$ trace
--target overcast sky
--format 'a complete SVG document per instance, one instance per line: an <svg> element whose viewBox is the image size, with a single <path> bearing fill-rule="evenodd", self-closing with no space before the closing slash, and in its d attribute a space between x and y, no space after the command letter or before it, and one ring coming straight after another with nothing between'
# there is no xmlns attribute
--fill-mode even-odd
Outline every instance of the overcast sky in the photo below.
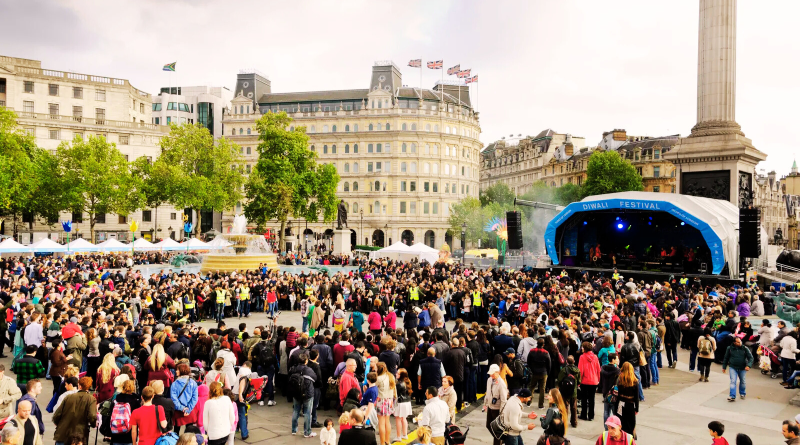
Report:
<svg viewBox="0 0 800 445"><path fill-rule="evenodd" d="M696 89L698 0L660 1L484 0L343 0L337 1L147 0L127 1L101 0L0 0L0 16L7 18L0 28L0 54L40 60L45 68L129 79L135 87L154 93L170 83L170 74L161 71L163 64L178 61L173 81L183 85L206 85L234 87L237 70L254 67L271 78L273 92L368 88L372 61L390 59L402 68L404 85L419 86L419 70L407 66L408 59L443 60L446 68L459 63L479 76L480 84L471 91L480 112L484 145L509 134L533 135L546 128L586 138L589 145L596 145L604 131L622 127L632 135L688 134L696 121ZM800 0L764 1L739 1L738 27L737 120L748 138L769 157L759 168L787 174L800 144L796 126L798 121L800 46L795 27L800 11ZM423 69L422 86L431 89L440 72Z"/></svg>

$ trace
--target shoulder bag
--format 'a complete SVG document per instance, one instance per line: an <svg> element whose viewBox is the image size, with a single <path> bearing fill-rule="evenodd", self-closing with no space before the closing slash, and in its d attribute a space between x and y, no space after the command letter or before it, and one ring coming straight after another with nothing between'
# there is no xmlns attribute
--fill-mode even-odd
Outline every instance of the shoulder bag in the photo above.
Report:
<svg viewBox="0 0 800 445"><path fill-rule="evenodd" d="M499 440L503 439L510 429L505 423L503 419L503 412L507 402L501 407L499 415L490 423L489 428L488 428L494 439Z"/></svg>

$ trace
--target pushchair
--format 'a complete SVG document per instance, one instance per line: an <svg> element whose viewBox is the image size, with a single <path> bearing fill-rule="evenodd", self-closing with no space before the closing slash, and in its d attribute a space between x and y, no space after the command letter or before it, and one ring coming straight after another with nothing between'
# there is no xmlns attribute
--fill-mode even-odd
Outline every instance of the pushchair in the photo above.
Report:
<svg viewBox="0 0 800 445"><path fill-rule="evenodd" d="M446 426L445 435L447 445L461 445L465 444L468 432L469 432L469 427L466 427L463 431L456 425L451 423Z"/></svg>
<svg viewBox="0 0 800 445"><path fill-rule="evenodd" d="M763 346L759 346L757 353L760 356L759 361L759 367L763 375L771 374L771 378L775 379L779 377L781 370L780 371L781 363L780 359L770 348Z"/></svg>

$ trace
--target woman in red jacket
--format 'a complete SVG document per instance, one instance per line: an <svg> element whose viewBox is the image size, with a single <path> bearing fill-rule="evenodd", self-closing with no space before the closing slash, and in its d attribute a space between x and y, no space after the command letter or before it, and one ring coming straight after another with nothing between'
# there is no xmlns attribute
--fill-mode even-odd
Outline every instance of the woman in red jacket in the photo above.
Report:
<svg viewBox="0 0 800 445"><path fill-rule="evenodd" d="M100 403L110 399L114 394L115 390L114 383L114 379L119 375L120 371L116 365L114 355L111 353L107 353L101 365L98 369L96 377L96 400Z"/></svg>
<svg viewBox="0 0 800 445"><path fill-rule="evenodd" d="M173 375L170 369L175 369L175 364L171 357L166 354L163 347L160 343L156 343L153 347L153 352L147 360L144 367L144 371L147 372L147 385L149 386L151 381L158 380L163 381L165 388L169 388L173 380Z"/></svg>
<svg viewBox="0 0 800 445"><path fill-rule="evenodd" d="M593 421L595 411L595 393L600 380L600 374L601 370L598 357L592 351L592 344L585 341L582 345L582 353L580 357L578 366L581 378L579 396L581 401L582 411L579 418L583 420Z"/></svg>

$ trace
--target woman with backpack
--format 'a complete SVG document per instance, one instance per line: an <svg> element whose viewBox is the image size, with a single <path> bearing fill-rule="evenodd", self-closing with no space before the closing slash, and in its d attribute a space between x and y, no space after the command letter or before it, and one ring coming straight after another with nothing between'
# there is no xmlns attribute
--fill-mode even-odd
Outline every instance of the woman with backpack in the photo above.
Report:
<svg viewBox="0 0 800 445"><path fill-rule="evenodd" d="M697 342L698 354L698 370L700 375L699 382L708 382L708 377L710 372L710 368L715 356L715 352L717 348L715 339L710 328L706 327L703 332L703 335L699 337Z"/></svg>
<svg viewBox="0 0 800 445"><path fill-rule="evenodd" d="M132 439L130 421L132 412L141 407L141 397L135 393L135 382L131 380L127 380L122 385L122 391L118 393L115 399L110 420L111 424L111 444L132 444ZM125 407L126 403L129 406Z"/></svg>
<svg viewBox="0 0 800 445"><path fill-rule="evenodd" d="M173 423L175 428L175 433L179 433L181 426L197 423L198 419L198 414L194 409L198 401L198 388L197 383L193 380L190 366L186 363L180 363L177 367L177 377L170 390L170 397L174 404L175 408L173 419Z"/></svg>

